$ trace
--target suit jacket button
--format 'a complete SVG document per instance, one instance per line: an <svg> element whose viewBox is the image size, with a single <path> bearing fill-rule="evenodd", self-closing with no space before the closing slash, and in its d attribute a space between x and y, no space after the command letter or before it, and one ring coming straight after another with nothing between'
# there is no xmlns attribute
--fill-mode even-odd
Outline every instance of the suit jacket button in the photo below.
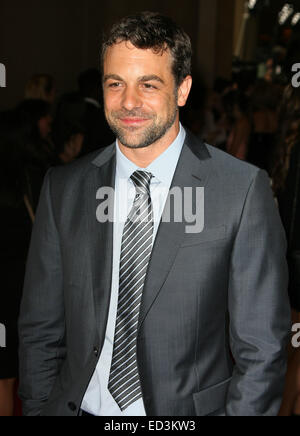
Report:
<svg viewBox="0 0 300 436"><path fill-rule="evenodd" d="M74 404L76 403L70 402L68 404L69 409L73 412L75 412L77 410L77 406Z"/></svg>
<svg viewBox="0 0 300 436"><path fill-rule="evenodd" d="M95 346L94 349L94 353L95 357L98 357L99 353L99 351Z"/></svg>

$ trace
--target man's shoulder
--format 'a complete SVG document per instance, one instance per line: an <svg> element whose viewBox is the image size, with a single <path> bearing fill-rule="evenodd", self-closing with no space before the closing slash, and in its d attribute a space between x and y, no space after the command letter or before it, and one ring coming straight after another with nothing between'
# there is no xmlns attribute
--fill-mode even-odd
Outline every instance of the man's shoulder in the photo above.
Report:
<svg viewBox="0 0 300 436"><path fill-rule="evenodd" d="M215 175L222 179L224 183L229 180L236 180L243 181L241 180L249 181L254 179L260 171L260 169L253 165L245 161L243 161L216 147L206 143L192 134L190 131L187 131L187 142L194 154L198 156L202 162L207 162L214 171Z"/></svg>
<svg viewBox="0 0 300 436"><path fill-rule="evenodd" d="M241 188L244 185L249 186L262 170L255 166L245 161L239 159L211 145L205 144L210 155L212 160L213 166L215 173L221 181L222 184L228 184L236 186L240 185Z"/></svg>

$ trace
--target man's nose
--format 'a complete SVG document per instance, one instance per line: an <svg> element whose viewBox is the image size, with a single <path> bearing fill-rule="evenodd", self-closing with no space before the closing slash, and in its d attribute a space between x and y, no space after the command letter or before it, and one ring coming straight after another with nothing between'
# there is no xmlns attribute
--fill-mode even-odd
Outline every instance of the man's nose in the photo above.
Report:
<svg viewBox="0 0 300 436"><path fill-rule="evenodd" d="M140 108L142 105L142 101L141 96L140 96L138 91L134 88L126 88L123 95L122 105L125 109L130 110L132 110L136 108Z"/></svg>

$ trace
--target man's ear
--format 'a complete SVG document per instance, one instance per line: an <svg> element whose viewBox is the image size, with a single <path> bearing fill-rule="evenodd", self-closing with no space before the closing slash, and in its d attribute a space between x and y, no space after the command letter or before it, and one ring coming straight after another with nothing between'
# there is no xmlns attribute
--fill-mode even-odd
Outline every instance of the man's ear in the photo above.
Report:
<svg viewBox="0 0 300 436"><path fill-rule="evenodd" d="M191 90L192 84L192 78L189 74L183 81L179 87L178 92L178 106L181 107L185 106L186 103Z"/></svg>

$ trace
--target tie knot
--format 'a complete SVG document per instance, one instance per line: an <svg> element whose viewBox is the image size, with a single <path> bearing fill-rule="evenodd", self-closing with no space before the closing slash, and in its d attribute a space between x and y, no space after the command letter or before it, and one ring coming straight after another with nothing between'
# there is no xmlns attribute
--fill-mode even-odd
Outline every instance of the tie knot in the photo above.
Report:
<svg viewBox="0 0 300 436"><path fill-rule="evenodd" d="M150 173L145 171L137 171L132 174L131 179L136 187L137 193L148 194L150 194L150 186L151 180L154 176Z"/></svg>

